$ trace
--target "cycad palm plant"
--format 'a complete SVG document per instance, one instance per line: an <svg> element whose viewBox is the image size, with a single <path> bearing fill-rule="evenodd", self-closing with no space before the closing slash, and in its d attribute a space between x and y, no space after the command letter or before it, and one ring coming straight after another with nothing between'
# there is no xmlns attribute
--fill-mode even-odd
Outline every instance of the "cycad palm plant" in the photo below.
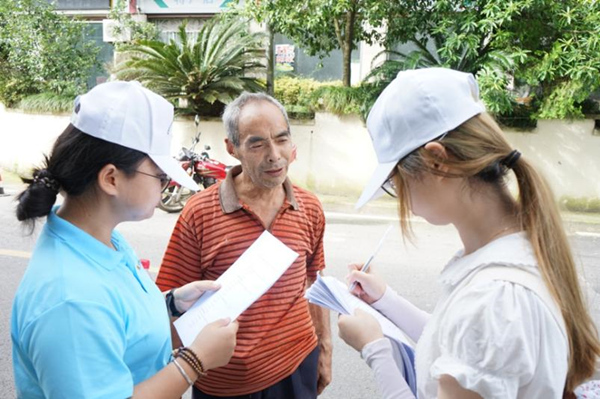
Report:
<svg viewBox="0 0 600 399"><path fill-rule="evenodd" d="M234 19L213 18L203 25L195 38L187 34L185 22L179 26L176 40L172 38L168 44L157 40L143 40L126 48L130 57L117 67L116 74L119 79L129 80L134 79L167 98L175 102L179 100L177 112L184 114L218 115L225 104L233 100L243 91L264 91L264 85L256 78L248 75L261 70L265 67L259 60L264 57L265 51L262 45L262 34L246 32L245 25Z"/></svg>

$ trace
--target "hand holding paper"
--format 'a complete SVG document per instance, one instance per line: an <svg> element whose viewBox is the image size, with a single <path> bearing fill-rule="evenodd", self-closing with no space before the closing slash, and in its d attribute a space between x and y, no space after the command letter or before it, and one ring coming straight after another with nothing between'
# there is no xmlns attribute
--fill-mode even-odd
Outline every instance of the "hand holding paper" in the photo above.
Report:
<svg viewBox="0 0 600 399"><path fill-rule="evenodd" d="M266 230L223 275L215 281L222 286L218 291L207 292L182 316L173 323L184 345L189 345L204 326L216 320L228 317L234 320L249 307L273 285L297 258L297 254L268 232Z"/></svg>
<svg viewBox="0 0 600 399"><path fill-rule="evenodd" d="M340 337L349 345L358 351L361 351L365 345L378 339L383 338L383 333L381 327L376 319L368 313L360 309L356 309L352 315L340 315L338 321L339 333Z"/></svg>
<svg viewBox="0 0 600 399"><path fill-rule="evenodd" d="M416 393L416 377L414 369L414 344L407 335L388 319L365 302L351 294L345 284L331 276L322 277L318 274L317 279L307 291L305 297L312 303L335 311L344 315L354 314L355 310L359 309L374 317L380 325L384 336L388 338L392 341L392 345L397 348L398 357L395 356L395 361L399 369L413 392Z"/></svg>
<svg viewBox="0 0 600 399"><path fill-rule="evenodd" d="M231 321L227 318L218 320L208 324L202 329L195 339L192 344L188 345L201 359L206 370L224 366L228 364L235 350L236 344L236 336L239 324L235 321Z"/></svg>
<svg viewBox="0 0 600 399"><path fill-rule="evenodd" d="M318 274L317 279L307 291L305 297L312 303L335 311L339 313L349 315L354 313L355 309L360 309L372 315L380 324L384 335L397 341L411 346L413 345L410 339L395 325L388 319L376 310L360 299L351 294L343 283L335 278L330 276L326 276L322 277Z"/></svg>

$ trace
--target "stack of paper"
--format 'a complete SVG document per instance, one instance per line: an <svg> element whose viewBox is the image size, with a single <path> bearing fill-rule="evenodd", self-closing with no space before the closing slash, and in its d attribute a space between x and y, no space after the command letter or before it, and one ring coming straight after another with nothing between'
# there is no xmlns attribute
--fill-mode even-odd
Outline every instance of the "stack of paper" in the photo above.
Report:
<svg viewBox="0 0 600 399"><path fill-rule="evenodd" d="M309 302L325 308L327 308L342 314L353 314L356 308L363 310L375 317L381 326L383 334L390 339L397 349L395 355L400 355L395 360L401 373L414 393L416 390L416 378L414 370L414 344L407 335L388 319L368 304L350 293L347 286L335 278L330 276L326 276L322 277L318 274L317 279L307 291L305 295Z"/></svg>

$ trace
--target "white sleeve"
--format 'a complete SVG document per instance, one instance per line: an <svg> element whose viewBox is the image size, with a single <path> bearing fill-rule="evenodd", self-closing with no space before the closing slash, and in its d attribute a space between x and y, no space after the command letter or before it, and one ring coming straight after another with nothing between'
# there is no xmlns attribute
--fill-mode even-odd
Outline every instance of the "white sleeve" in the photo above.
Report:
<svg viewBox="0 0 600 399"><path fill-rule="evenodd" d="M403 377L400 373L393 357L393 350L389 339L385 338L381 338L364 346L361 352L361 356L374 372L377 384L382 395L382 399L416 399Z"/></svg>
<svg viewBox="0 0 600 399"><path fill-rule="evenodd" d="M422 332L424 327L431 315L417 307L394 291L391 287L387 286L383 296L371 305L375 309L384 315L408 335L413 341L417 342Z"/></svg>
<svg viewBox="0 0 600 399"><path fill-rule="evenodd" d="M433 363L430 369L430 377L436 379L445 374L452 376L463 388L474 391L485 398L496 399L517 397L520 387L528 384L538 369L547 366L540 363L540 342L547 336L553 336L552 326L544 321L552 317L539 298L525 287L504 281L489 281L469 286L457 295L440 321L439 344L441 354ZM560 349L556 356L560 356Z"/></svg>

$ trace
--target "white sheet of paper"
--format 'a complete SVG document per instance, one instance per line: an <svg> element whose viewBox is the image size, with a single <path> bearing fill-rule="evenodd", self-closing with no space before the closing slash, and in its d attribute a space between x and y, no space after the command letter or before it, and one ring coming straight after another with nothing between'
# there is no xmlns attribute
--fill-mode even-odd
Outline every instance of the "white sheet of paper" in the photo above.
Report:
<svg viewBox="0 0 600 399"><path fill-rule="evenodd" d="M199 299L187 312L174 322L175 326L183 344L187 346L192 343L195 338L204 326L219 319L227 317L235 319L258 299L275 283L297 258L298 254L284 244L266 230L240 257L231 267L216 280L222 286L218 291L204 293Z"/></svg>
<svg viewBox="0 0 600 399"><path fill-rule="evenodd" d="M326 276L322 277L318 274L316 282L307 290L305 296L310 302L320 306L328 308L342 314L353 314L355 309L359 308L375 317L381 326L383 334L389 338L393 339L412 348L414 344L407 335L388 319L365 302L350 293L347 286L332 276Z"/></svg>

